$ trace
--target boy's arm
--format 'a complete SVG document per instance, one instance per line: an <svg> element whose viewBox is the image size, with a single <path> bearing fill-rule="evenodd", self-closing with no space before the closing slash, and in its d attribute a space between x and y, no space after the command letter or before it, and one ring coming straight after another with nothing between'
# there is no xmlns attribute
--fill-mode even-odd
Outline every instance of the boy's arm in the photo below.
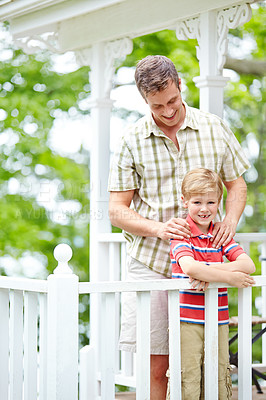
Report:
<svg viewBox="0 0 266 400"><path fill-rule="evenodd" d="M218 268L219 269L225 271L229 271L236 272L236 271L245 273L250 274L254 273L256 268L252 260L246 253L242 253L237 257L235 261L224 263L215 263L210 265L210 267Z"/></svg>
<svg viewBox="0 0 266 400"><path fill-rule="evenodd" d="M249 286L255 283L254 279L246 273L242 272L226 270L218 268L211 268L210 266L196 260L190 256L184 256L179 259L179 263L183 271L189 276L197 280L205 282L220 282L224 283L241 288Z"/></svg>

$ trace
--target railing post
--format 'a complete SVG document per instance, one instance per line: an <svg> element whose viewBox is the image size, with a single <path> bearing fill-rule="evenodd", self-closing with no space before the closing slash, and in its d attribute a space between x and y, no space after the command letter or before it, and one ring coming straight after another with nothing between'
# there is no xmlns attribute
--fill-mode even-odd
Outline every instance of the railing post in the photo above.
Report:
<svg viewBox="0 0 266 400"><path fill-rule="evenodd" d="M205 400L214 400L218 399L218 289L214 288L209 288L205 293L205 376Z"/></svg>
<svg viewBox="0 0 266 400"><path fill-rule="evenodd" d="M53 274L48 277L48 297L47 320L47 395L47 399L52 400L78 400L78 298L78 276L74 275L68 265L68 261L72 258L72 250L67 244L59 244L54 251L54 255L59 264Z"/></svg>
<svg viewBox="0 0 266 400"><path fill-rule="evenodd" d="M253 288L249 287L244 289L238 289L238 400L248 400L252 398L252 374L251 370L252 360L252 294L252 289Z"/></svg>
<svg viewBox="0 0 266 400"><path fill-rule="evenodd" d="M266 241L263 241L261 247L261 275L266 275ZM266 287L262 286L261 290L262 304L262 317L266 318ZM266 337L264 334L262 337L262 363L266 365ZM266 328L266 324L262 324L262 328Z"/></svg>

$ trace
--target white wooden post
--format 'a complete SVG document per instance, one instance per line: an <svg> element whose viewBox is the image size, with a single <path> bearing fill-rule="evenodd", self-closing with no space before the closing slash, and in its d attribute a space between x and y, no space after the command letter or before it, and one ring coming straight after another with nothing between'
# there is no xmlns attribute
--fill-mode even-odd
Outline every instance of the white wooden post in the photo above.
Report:
<svg viewBox="0 0 266 400"><path fill-rule="evenodd" d="M205 381L205 400L214 400L218 399L218 289L214 288L209 288L205 293L205 375L204 373Z"/></svg>
<svg viewBox="0 0 266 400"><path fill-rule="evenodd" d="M0 341L0 372L1 370L0 377L0 391L2 399L8 399L9 372L9 289L0 289L0 312L1 318Z"/></svg>
<svg viewBox="0 0 266 400"><path fill-rule="evenodd" d="M78 277L74 275L68 265L68 262L72 255L72 250L67 244L59 244L54 251L54 255L59 264L53 274L48 277L48 316L47 365L47 399L52 400L78 400Z"/></svg>
<svg viewBox="0 0 266 400"><path fill-rule="evenodd" d="M136 396L136 400L146 400L150 399L150 292L137 292L137 328L136 326L137 334L137 348L136 355L137 359L136 372L136 381L137 385Z"/></svg>
<svg viewBox="0 0 266 400"><path fill-rule="evenodd" d="M266 275L266 242L264 241L261 246L261 275ZM261 290L262 304L262 317L266 318L266 286L262 286ZM262 364L266 365L266 335L262 335ZM262 328L266 328L266 324L262 324Z"/></svg>
<svg viewBox="0 0 266 400"><path fill-rule="evenodd" d="M122 57L132 51L133 46L130 40L125 38L114 42L102 42L94 44L90 49L77 52L78 58L81 64L91 66L90 80L91 88L91 99L90 104L92 124L92 135L90 158L90 180L91 184L90 193L90 281L95 282L109 279L109 244L99 242L99 233L111 233L111 226L108 214L108 208L109 196L107 191L108 179L110 167L110 127L111 113L113 102L110 98L110 94L115 67L114 63L115 59ZM100 368L100 349L101 345L99 339L101 337L100 314L100 296L95 293L90 296L90 344L95 347L96 366L97 372ZM119 260L116 267L119 268Z"/></svg>
<svg viewBox="0 0 266 400"><path fill-rule="evenodd" d="M10 400L22 400L23 392L23 292L20 290L12 290L10 296Z"/></svg>
<svg viewBox="0 0 266 400"><path fill-rule="evenodd" d="M171 400L181 399L181 357L180 334L180 320L179 297L179 290L173 291L168 291L169 331L169 357L170 379L170 396Z"/></svg>
<svg viewBox="0 0 266 400"><path fill-rule="evenodd" d="M252 341L251 343L252 335L252 289L253 288L249 287L244 289L238 289L238 400L250 400L252 397L252 374L251 370L252 366Z"/></svg>
<svg viewBox="0 0 266 400"><path fill-rule="evenodd" d="M199 27L200 29L200 46L199 53L200 73L199 77L193 78L196 85L200 90L200 109L204 111L208 111L222 117L223 115L223 89L229 79L221 76L221 71L222 67L218 66L218 54L219 50L218 45L217 18L217 11L209 11L200 15Z"/></svg>
<svg viewBox="0 0 266 400"><path fill-rule="evenodd" d="M94 400L98 397L96 395L97 389L96 383L97 381L96 375L95 354L95 349L92 345L88 345L83 347L80 351L80 400Z"/></svg>
<svg viewBox="0 0 266 400"><path fill-rule="evenodd" d="M30 400L37 400L37 341L38 337L37 332L38 310L38 293L25 292L24 297L24 395L25 399Z"/></svg>

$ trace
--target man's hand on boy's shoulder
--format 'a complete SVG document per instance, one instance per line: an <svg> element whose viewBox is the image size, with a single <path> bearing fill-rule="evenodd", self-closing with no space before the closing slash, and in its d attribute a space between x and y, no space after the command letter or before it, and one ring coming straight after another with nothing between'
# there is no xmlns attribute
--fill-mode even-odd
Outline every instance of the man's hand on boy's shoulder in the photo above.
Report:
<svg viewBox="0 0 266 400"><path fill-rule="evenodd" d="M164 240L189 238L191 234L189 225L185 219L179 218L172 218L167 221L161 224L160 228L157 235L160 239Z"/></svg>
<svg viewBox="0 0 266 400"><path fill-rule="evenodd" d="M224 221L215 223L213 231L213 247L216 248L227 245L233 238L236 232L236 228L237 224L233 221L224 220Z"/></svg>

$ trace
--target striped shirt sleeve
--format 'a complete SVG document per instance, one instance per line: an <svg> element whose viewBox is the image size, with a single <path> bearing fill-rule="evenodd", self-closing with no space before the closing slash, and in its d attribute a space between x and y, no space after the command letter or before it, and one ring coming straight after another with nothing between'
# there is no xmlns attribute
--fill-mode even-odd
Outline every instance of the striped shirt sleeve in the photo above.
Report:
<svg viewBox="0 0 266 400"><path fill-rule="evenodd" d="M194 255L189 240L184 239L182 240L175 240L173 239L172 238L170 247L172 255L176 262L178 262L180 258L186 256L190 256L194 258Z"/></svg>
<svg viewBox="0 0 266 400"><path fill-rule="evenodd" d="M223 254L230 262L235 261L237 257L245 252L241 246L232 239L231 242L224 247L223 248Z"/></svg>

